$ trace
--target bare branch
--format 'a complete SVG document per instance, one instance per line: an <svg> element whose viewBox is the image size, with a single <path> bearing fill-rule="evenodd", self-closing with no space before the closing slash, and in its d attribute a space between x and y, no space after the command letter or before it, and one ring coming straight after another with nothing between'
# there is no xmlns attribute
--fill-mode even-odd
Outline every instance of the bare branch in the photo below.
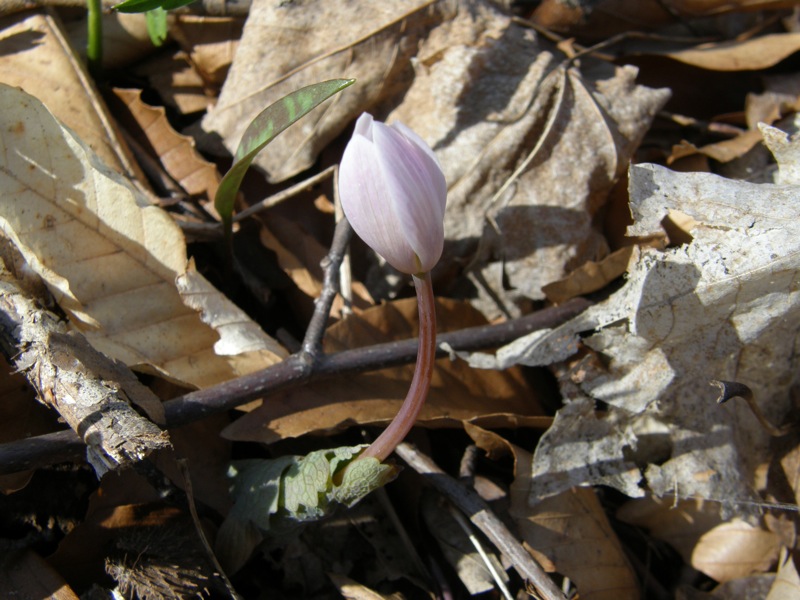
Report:
<svg viewBox="0 0 800 600"><path fill-rule="evenodd" d="M417 339L409 339L320 356L314 362L303 352L294 354L282 362L255 373L206 389L194 391L165 403L166 420L169 427L181 426L230 409L258 398L264 398L280 390L298 387L310 381L325 377L357 373L410 363L416 358ZM481 350L501 346L533 331L555 327L585 310L591 304L587 299L575 298L557 307L550 307L518 319L499 324L474 327L439 335L438 357L449 356L441 347L442 341L457 351ZM0 445L0 475L72 459L75 454L75 447L83 442L76 436L63 432Z"/></svg>

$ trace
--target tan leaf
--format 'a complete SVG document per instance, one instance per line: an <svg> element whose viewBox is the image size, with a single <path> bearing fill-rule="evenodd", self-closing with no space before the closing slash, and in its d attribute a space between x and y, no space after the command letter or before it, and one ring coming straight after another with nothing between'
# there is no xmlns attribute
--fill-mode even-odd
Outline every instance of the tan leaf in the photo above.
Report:
<svg viewBox="0 0 800 600"><path fill-rule="evenodd" d="M214 103L214 97L208 92L206 83L195 67L190 62L187 54L183 50L170 54L160 53L151 59L138 65L135 72L138 76L147 78L165 104L174 108L181 114L190 114L205 111Z"/></svg>
<svg viewBox="0 0 800 600"><path fill-rule="evenodd" d="M531 454L515 447L517 463L515 480L512 486L510 514L514 519L524 540L534 555L546 557L544 564L551 563L554 570L568 577L576 584L581 600L634 600L640 597L640 586L619 540L611 527L593 488L574 488L530 506L527 499L531 496Z"/></svg>
<svg viewBox="0 0 800 600"><path fill-rule="evenodd" d="M155 107L145 104L141 99L141 90L115 88L114 93L122 102L129 112L132 129L142 135L151 148L155 156L159 158L166 171L179 183L188 194L195 196L203 196L207 200L213 201L221 178L215 165L201 157L196 150L193 139L176 132L168 121L163 107Z"/></svg>
<svg viewBox="0 0 800 600"><path fill-rule="evenodd" d="M727 522L722 519L716 504L700 501L684 500L677 502L647 498L628 502L618 512L618 519L648 529L653 536L669 543L680 553L686 563L716 580L722 582L766 571L776 562L781 546L779 536L735 518Z"/></svg>
<svg viewBox="0 0 800 600"><path fill-rule="evenodd" d="M6 552L0 567L0 589L5 589L11 598L46 598L50 600L78 600L79 596L74 592L48 562L30 549L26 549L13 552Z"/></svg>
<svg viewBox="0 0 800 600"><path fill-rule="evenodd" d="M635 84L637 70L630 66L586 76L557 64L564 58L548 43L488 3L480 3L434 29L421 46L414 82L388 120L400 120L422 136L438 154L449 188L445 230L448 241L440 269L462 269L465 263L475 263L480 271L475 277L480 296L475 304L490 318L500 315L493 294L501 298L506 314L516 315L524 298L543 299L542 286L558 279L587 260L599 260L608 252L606 241L591 224L656 113L669 96L668 90L653 90Z"/></svg>
<svg viewBox="0 0 800 600"><path fill-rule="evenodd" d="M780 539L776 534L751 525L739 519L735 519L719 525L702 536L692 552L691 563L693 567L718 581L724 582L758 572L765 572L775 564L781 548Z"/></svg>
<svg viewBox="0 0 800 600"><path fill-rule="evenodd" d="M688 142L684 142L680 145L673 148L672 152L667 161L670 165L676 161L698 153L722 163L728 162L741 157L761 141L762 137L758 130L749 130L734 138L703 146L699 148Z"/></svg>
<svg viewBox="0 0 800 600"><path fill-rule="evenodd" d="M259 154L254 162L266 171L271 181L282 181L312 165L318 152L363 111L407 89L412 74L410 60L426 32L454 9L451 3L438 0L396 0L390 3L379 0L352 2L346 0L275 2L268 0L255 0L252 4L236 57L216 105L203 120L203 129L220 134L229 152L234 152L246 127L259 112L278 99L303 86L337 77L357 78L356 86L321 106L281 135L280 142L270 146L270 151Z"/></svg>
<svg viewBox="0 0 800 600"><path fill-rule="evenodd" d="M292 280L304 296L296 294L294 304L298 313L310 317L314 304L314 300L319 297L323 287L322 281L324 276L321 263L329 251L297 223L273 213L264 223L259 233L261 243L276 254L279 266ZM362 282L354 281L352 285L354 309L365 309L375 304ZM342 298L337 295L332 307L332 315L338 318L342 308Z"/></svg>
<svg viewBox="0 0 800 600"><path fill-rule="evenodd" d="M721 71L745 71L765 69L774 65L791 55L800 50L800 33L783 33L766 35L739 42L740 41L705 44L684 50L665 52L664 55L681 62L705 69Z"/></svg>
<svg viewBox="0 0 800 600"><path fill-rule="evenodd" d="M571 35L587 36L591 39L604 39L622 32L630 32L633 23L638 31L675 23L676 19L685 20L728 14L732 12L776 9L794 7L794 0L670 0L668 7L658 0L643 0L636 2L625 0L601 0L597 2L584 0L566 3L561 0L543 0L534 12L532 19L541 26Z"/></svg>
<svg viewBox="0 0 800 600"><path fill-rule="evenodd" d="M86 72L80 58L76 56L57 20L47 15L24 12L2 19L0 26L0 68L3 83L21 88L35 97L44 99L50 111L74 132L100 156L103 162L118 172L144 180L137 166L129 157L117 137L105 107Z"/></svg>
<svg viewBox="0 0 800 600"><path fill-rule="evenodd" d="M389 595L381 594L345 576L329 571L328 576L343 598L347 600L403 600L404 596L399 593L394 593Z"/></svg>
<svg viewBox="0 0 800 600"><path fill-rule="evenodd" d="M779 119L793 112L797 112L800 108L800 74L796 73L763 76L764 90L761 94L747 94L745 107L747 124L749 129L756 130L758 123L765 123L771 126Z"/></svg>
<svg viewBox="0 0 800 600"><path fill-rule="evenodd" d="M192 64L203 76L207 82L218 85L223 83L237 51L245 20L237 17L215 17L184 14L177 15L170 27L170 32L189 56Z"/></svg>
<svg viewBox="0 0 800 600"><path fill-rule="evenodd" d="M793 600L800 597L800 577L793 559L792 553L785 553L781 560L777 575L771 588L765 600Z"/></svg>
<svg viewBox="0 0 800 600"><path fill-rule="evenodd" d="M569 274L566 278L553 282L542 287L542 291L552 303L561 303L574 297L600 290L613 280L624 274L634 250L632 246L621 248L598 262L589 261Z"/></svg>
<svg viewBox="0 0 800 600"><path fill-rule="evenodd" d="M312 432L329 432L359 424L387 423L396 414L406 393L413 374L413 364L375 372L316 382L305 387L273 395L258 408L234 422L223 433L230 440L271 442ZM548 422L534 395L516 368L501 372L474 370L461 361L442 359L436 362L429 396L420 418L420 424L432 427L460 427L463 420L498 427L533 426ZM416 336L417 310L415 299L406 299L381 305L351 316L329 328L325 337L325 350L331 352ZM436 302L439 331L484 324L485 320L467 304L441 299Z"/></svg>
<svg viewBox="0 0 800 600"><path fill-rule="evenodd" d="M164 211L147 203L126 181L103 165L96 156L68 130L63 128L39 101L21 91L3 86L0 90L1 117L0 187L4 199L0 206L0 228L16 244L30 265L45 281L71 322L99 350L130 365L146 365L172 378L203 388L282 358L267 348L237 356L219 356L213 351L219 336L213 328L204 325L196 311L184 304L174 281L187 269L185 243L178 227Z"/></svg>

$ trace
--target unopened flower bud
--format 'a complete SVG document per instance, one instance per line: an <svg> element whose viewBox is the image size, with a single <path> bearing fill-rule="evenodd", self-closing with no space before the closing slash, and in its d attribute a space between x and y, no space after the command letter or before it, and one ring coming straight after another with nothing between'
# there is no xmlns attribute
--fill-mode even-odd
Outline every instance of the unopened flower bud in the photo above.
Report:
<svg viewBox="0 0 800 600"><path fill-rule="evenodd" d="M439 163L430 147L416 134L401 123L389 125L375 121L371 115L364 113L357 121L354 133L345 150L340 166L339 185L342 207L355 232L372 248L397 270L409 274L427 273L435 266L442 254L444 238L443 222L447 191L446 182Z"/></svg>

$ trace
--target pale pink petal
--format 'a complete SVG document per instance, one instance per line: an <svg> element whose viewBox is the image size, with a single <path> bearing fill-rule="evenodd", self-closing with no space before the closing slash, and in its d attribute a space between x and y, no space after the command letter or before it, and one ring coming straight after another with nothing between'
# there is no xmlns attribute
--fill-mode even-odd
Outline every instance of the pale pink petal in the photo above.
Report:
<svg viewBox="0 0 800 600"><path fill-rule="evenodd" d="M414 273L418 271L414 251L405 234L403 225L399 220L392 206L392 201L387 190L389 186L385 181L374 144L362 135L356 133L347 145L340 164L339 185L342 207L355 232L372 248L396 269L406 273Z"/></svg>
<svg viewBox="0 0 800 600"><path fill-rule="evenodd" d="M419 135L403 123L398 121L391 124L390 127L395 129L412 142L432 158L437 165L441 168L441 165L433 150L430 147Z"/></svg>
<svg viewBox="0 0 800 600"><path fill-rule="evenodd" d="M371 132L374 120L371 114L365 112L357 119L354 131L354 135L361 135L365 137L370 141L372 141L372 134Z"/></svg>
<svg viewBox="0 0 800 600"><path fill-rule="evenodd" d="M418 257L420 265L416 271L430 271L441 256L443 245L443 217L446 198L446 183L440 167L434 159L401 133L379 122L374 122L372 131L374 143L386 190L391 197L393 207L405 238Z"/></svg>

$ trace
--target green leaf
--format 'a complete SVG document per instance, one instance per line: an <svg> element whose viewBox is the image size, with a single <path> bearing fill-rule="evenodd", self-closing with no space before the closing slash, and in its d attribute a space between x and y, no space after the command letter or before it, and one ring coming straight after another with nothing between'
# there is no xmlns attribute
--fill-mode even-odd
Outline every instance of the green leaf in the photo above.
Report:
<svg viewBox="0 0 800 600"><path fill-rule="evenodd" d="M354 83L355 79L335 79L304 87L282 98L262 111L249 125L243 135L234 157L235 161L233 165L223 178L218 188L215 198L215 206L226 227L226 233L230 227L235 199L245 174L257 154L278 135L327 99Z"/></svg>
<svg viewBox="0 0 800 600"><path fill-rule="evenodd" d="M234 504L218 532L217 547L221 560L234 571L245 562L265 533L281 534L303 522L321 519L341 506L352 506L376 489L393 480L399 471L396 467L381 463L375 458L356 459L367 445L316 451L302 457L286 456L273 460L253 460L236 462L232 465L231 472L234 482L232 493Z"/></svg>
<svg viewBox="0 0 800 600"><path fill-rule="evenodd" d="M227 572L233 574L244 565L266 534L279 535L297 527L300 523L324 518L341 506L351 507L373 491L393 480L399 471L396 467L384 464L373 458L356 459L367 445L315 451L306 456L286 456L271 460L256 460L238 461L232 465L229 473L234 480L232 492L233 505L218 531L215 550Z"/></svg>
<svg viewBox="0 0 800 600"><path fill-rule="evenodd" d="M196 0L126 0L113 7L114 10L125 13L140 13L150 11L159 8L166 10L176 9L194 2Z"/></svg>
<svg viewBox="0 0 800 600"><path fill-rule="evenodd" d="M146 23L148 34L154 47L160 47L166 41L168 34L167 12L162 8L158 7L146 12Z"/></svg>

